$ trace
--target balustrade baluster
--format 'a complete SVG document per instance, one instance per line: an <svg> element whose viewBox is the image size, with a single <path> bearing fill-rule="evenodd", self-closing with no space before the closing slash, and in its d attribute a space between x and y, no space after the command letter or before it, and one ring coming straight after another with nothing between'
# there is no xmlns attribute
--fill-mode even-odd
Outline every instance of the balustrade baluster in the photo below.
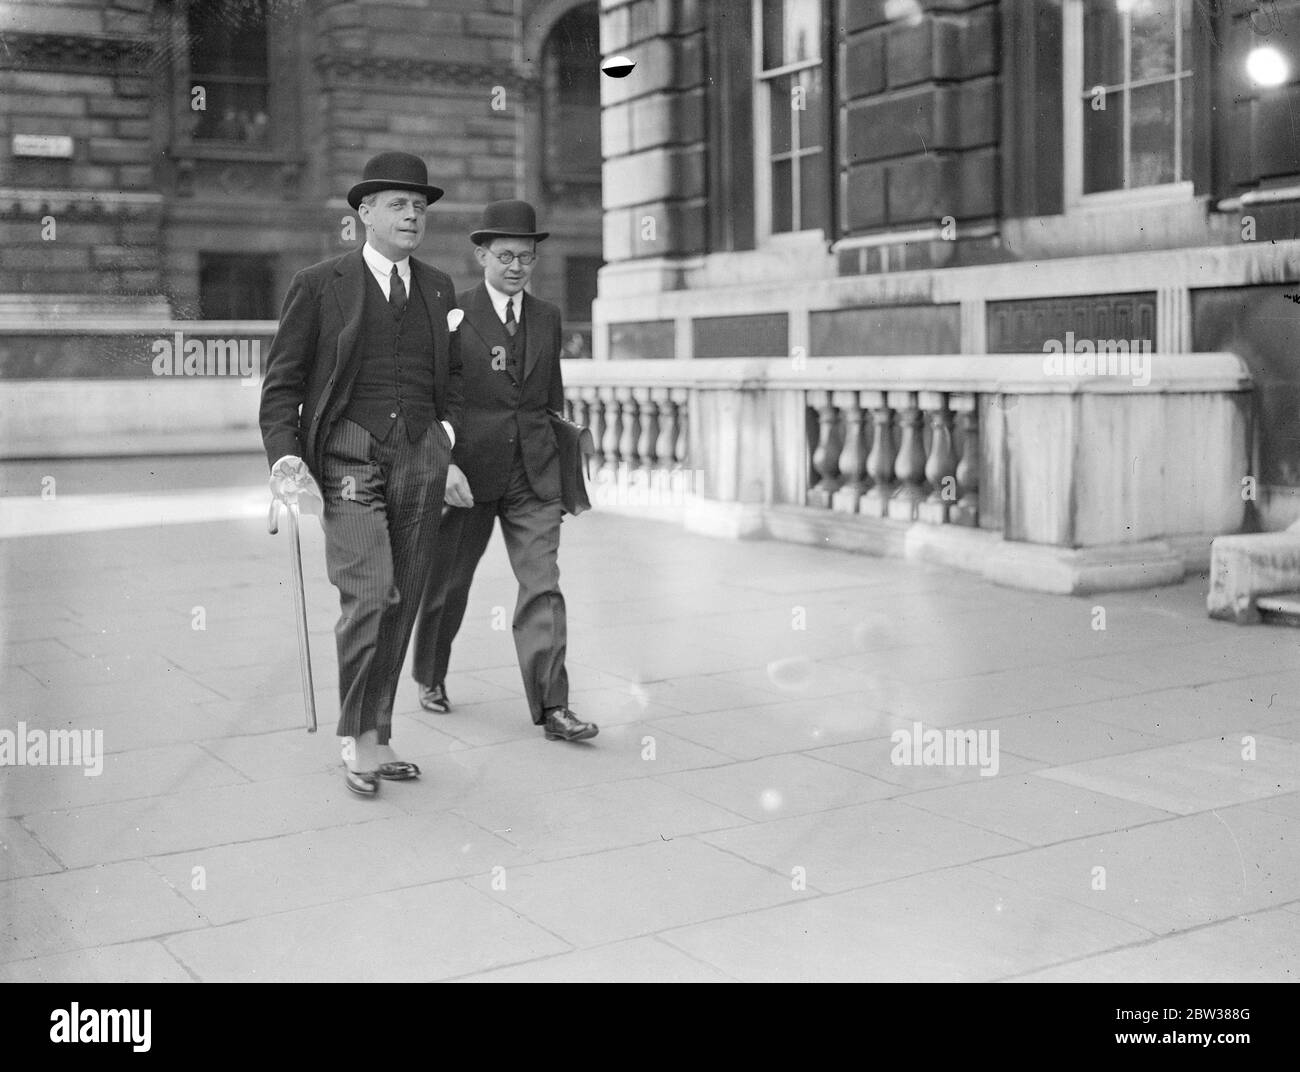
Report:
<svg viewBox="0 0 1300 1072"><path fill-rule="evenodd" d="M687 466L689 457L689 394L687 388L672 388L670 394L671 400L675 406L677 418L677 434L673 454L674 468L682 468Z"/></svg>
<svg viewBox="0 0 1300 1072"><path fill-rule="evenodd" d="M918 404L917 392L909 391L890 392L890 405L899 412L900 435L898 456L895 462L895 475L900 484L889 501L888 517L895 520L915 521L918 504L924 500L925 456L923 446L922 414Z"/></svg>
<svg viewBox="0 0 1300 1072"><path fill-rule="evenodd" d="M591 432L594 449L594 453L589 461L588 475L601 467L602 459L604 425L603 406L600 400L598 388L592 387L583 387L580 392L586 406L587 425Z"/></svg>
<svg viewBox="0 0 1300 1072"><path fill-rule="evenodd" d="M621 432L618 446L619 456L620 481L626 480L638 464L637 451L639 432L637 414L637 403L633 397L632 388L616 388L615 396L620 407Z"/></svg>
<svg viewBox="0 0 1300 1072"><path fill-rule="evenodd" d="M955 470L959 500L949 511L949 521L954 524L977 526L979 522L979 499L980 451L977 396L969 394L951 396L952 409L957 412L957 422L961 437L961 458Z"/></svg>
<svg viewBox="0 0 1300 1072"><path fill-rule="evenodd" d="M677 408L670 398L670 391L665 388L654 388L651 393L658 410L658 435L654 445L655 461L657 468L667 470L672 468L674 461L676 434Z"/></svg>
<svg viewBox="0 0 1300 1072"><path fill-rule="evenodd" d="M844 424L844 445L839 457L838 465L844 484L832 495L832 507L836 512L857 513L860 501L868 487L866 471L867 445L865 435L865 426L867 415L862 408L858 391L837 391L832 394L832 401L840 411Z"/></svg>
<svg viewBox="0 0 1300 1072"><path fill-rule="evenodd" d="M867 458L867 473L873 484L859 502L859 512L878 517L887 516L890 497L893 492L893 482L895 459L895 449L892 432L893 413L889 406L886 393L882 391L865 391L861 393L863 406L870 408L872 415L872 446Z"/></svg>
<svg viewBox="0 0 1300 1072"><path fill-rule="evenodd" d="M947 523L951 509L956 503L958 496L955 474L956 462L952 436L953 414L949 407L948 398L943 392L921 391L920 406L923 412L929 415L931 428L931 445L923 473L932 490L927 499L918 506L917 515L920 520L935 524Z"/></svg>
<svg viewBox="0 0 1300 1072"><path fill-rule="evenodd" d="M840 434L837 408L832 401L832 393L825 391L808 392L808 403L816 409L818 416L818 441L813 452L812 459L814 468L819 475L819 481L808 491L808 504L824 508L830 508L834 493L842 484L838 461L842 445Z"/></svg>
<svg viewBox="0 0 1300 1072"><path fill-rule="evenodd" d="M658 405L652 397L650 387L634 388L634 398L639 420L639 434L637 448L640 468L649 473L655 466L655 452L658 436Z"/></svg>
<svg viewBox="0 0 1300 1072"><path fill-rule="evenodd" d="M621 438L620 419L620 406L613 387L600 387L600 395L604 410L604 424L602 444L602 470L616 472L619 464L619 446Z"/></svg>

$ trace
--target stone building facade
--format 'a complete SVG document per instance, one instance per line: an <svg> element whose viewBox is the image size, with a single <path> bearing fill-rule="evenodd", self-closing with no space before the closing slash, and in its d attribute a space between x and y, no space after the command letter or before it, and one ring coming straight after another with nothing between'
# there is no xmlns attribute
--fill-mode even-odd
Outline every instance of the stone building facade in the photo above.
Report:
<svg viewBox="0 0 1300 1072"><path fill-rule="evenodd" d="M534 277L535 292L560 304L577 331L586 332L601 254L598 9L594 0L20 0L0 6L0 320L16 326L61 317L161 316L181 319L274 319L292 273L309 263L356 246L365 236L343 198L370 155L400 148L423 155L445 197L431 208L422 255L466 285L476 274L468 238L486 201L507 197L529 198L551 233ZM69 357L76 375L94 376L93 354ZM7 377L22 373L20 355L9 354Z"/></svg>
<svg viewBox="0 0 1300 1072"><path fill-rule="evenodd" d="M1300 241L1300 132L1291 121L1300 100L1300 3L1291 0L601 0L602 49L636 61L632 76L602 82L606 267L601 270L594 339L597 358L839 357L1034 352L1075 340L1124 340L1160 356L1207 350L1233 350L1246 360L1256 381L1262 524L1275 527L1300 516Z"/></svg>

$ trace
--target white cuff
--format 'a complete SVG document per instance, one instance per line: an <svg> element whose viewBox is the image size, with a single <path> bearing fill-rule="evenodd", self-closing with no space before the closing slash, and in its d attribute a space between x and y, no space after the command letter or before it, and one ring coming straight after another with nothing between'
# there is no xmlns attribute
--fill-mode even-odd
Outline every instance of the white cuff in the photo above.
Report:
<svg viewBox="0 0 1300 1072"><path fill-rule="evenodd" d="M452 446L454 446L456 439L454 431L450 423L446 421L442 421L441 423L447 434Z"/></svg>

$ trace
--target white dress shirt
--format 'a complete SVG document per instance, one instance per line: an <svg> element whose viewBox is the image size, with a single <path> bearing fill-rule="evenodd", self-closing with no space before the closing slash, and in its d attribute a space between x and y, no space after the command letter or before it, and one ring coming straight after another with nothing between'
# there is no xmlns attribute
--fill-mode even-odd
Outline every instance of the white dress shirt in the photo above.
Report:
<svg viewBox="0 0 1300 1072"><path fill-rule="evenodd" d="M367 242L363 247L363 257L379 285L387 300L390 296L390 278L393 266L396 264L399 276L405 288L408 299L410 295L410 258L407 256L396 262L390 260L377 251Z"/></svg>
<svg viewBox="0 0 1300 1072"><path fill-rule="evenodd" d="M485 286L498 319L504 324L506 320L506 303L513 303L516 323L522 324L523 290L511 296L505 294L498 290L485 280Z"/></svg>

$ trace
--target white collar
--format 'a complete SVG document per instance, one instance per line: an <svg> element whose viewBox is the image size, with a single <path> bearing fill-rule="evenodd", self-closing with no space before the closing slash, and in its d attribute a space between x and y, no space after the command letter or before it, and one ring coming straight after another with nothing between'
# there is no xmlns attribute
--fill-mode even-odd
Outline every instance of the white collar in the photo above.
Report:
<svg viewBox="0 0 1300 1072"><path fill-rule="evenodd" d="M362 247L363 256L371 270L381 275L386 279L391 276L392 269L395 264L398 269L399 277L405 279L409 278L410 270L410 260L409 255L396 262L389 259L372 247L368 241Z"/></svg>
<svg viewBox="0 0 1300 1072"><path fill-rule="evenodd" d="M484 285L499 320L505 321L506 303L513 301L515 312L515 318L517 322L521 321L522 316L523 294L522 290L513 296L507 295L500 291L485 280Z"/></svg>

